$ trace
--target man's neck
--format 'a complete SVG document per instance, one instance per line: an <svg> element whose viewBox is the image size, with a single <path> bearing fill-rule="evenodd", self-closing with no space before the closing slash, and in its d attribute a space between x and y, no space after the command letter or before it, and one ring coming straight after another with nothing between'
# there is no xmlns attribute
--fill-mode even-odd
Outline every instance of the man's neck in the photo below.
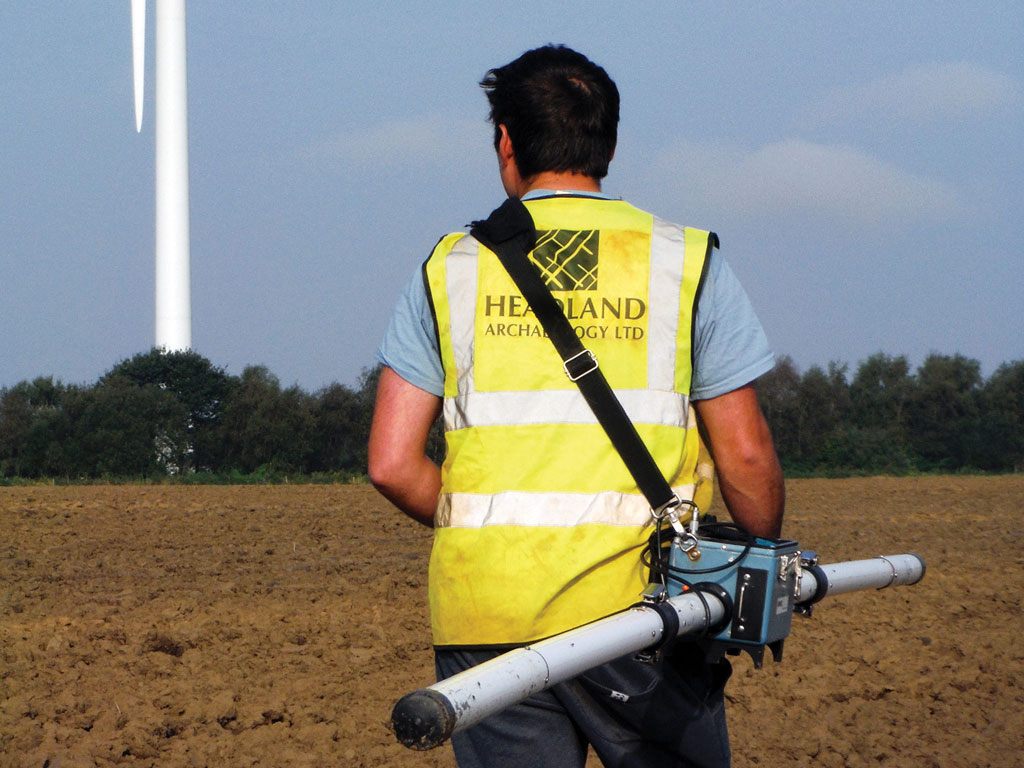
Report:
<svg viewBox="0 0 1024 768"><path fill-rule="evenodd" d="M535 189L541 189L557 191L568 191L601 192L600 180L587 175L571 172L561 172L545 171L522 181L518 196L522 197L529 192Z"/></svg>

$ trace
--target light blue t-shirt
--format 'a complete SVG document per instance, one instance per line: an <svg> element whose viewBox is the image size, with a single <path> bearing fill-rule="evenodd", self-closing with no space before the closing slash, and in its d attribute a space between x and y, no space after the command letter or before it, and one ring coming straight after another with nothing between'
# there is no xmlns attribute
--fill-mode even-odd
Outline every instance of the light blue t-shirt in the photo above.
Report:
<svg viewBox="0 0 1024 768"><path fill-rule="evenodd" d="M742 286L721 255L712 250L705 282L697 305L693 375L691 395L692 400L710 399L742 387L772 369L774 359L762 327ZM376 355L378 361L391 368L404 380L439 397L443 396L444 374L432 315L421 270L417 269L397 302ZM555 194L549 191L536 190L524 198Z"/></svg>

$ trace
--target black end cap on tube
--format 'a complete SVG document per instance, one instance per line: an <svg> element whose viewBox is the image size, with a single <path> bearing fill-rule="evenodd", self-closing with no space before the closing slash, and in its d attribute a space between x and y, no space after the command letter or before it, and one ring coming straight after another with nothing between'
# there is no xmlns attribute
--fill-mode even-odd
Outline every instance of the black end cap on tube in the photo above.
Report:
<svg viewBox="0 0 1024 768"><path fill-rule="evenodd" d="M807 600L801 602L806 605L812 605L818 602L824 598L828 591L828 579L826 573L820 566L815 565L813 566L805 566L804 570L811 572L815 579L816 583L816 588L814 594Z"/></svg>
<svg viewBox="0 0 1024 768"><path fill-rule="evenodd" d="M441 745L451 736L457 721L455 711L447 697L433 689L422 689L405 695L394 706L391 718L392 727L399 742L410 749L421 751L431 749Z"/></svg>
<svg viewBox="0 0 1024 768"><path fill-rule="evenodd" d="M924 578L926 570L926 565L924 559L920 556L915 553L909 553L911 557L913 557L920 562L921 568L921 572L919 578L910 584L916 584L920 582Z"/></svg>

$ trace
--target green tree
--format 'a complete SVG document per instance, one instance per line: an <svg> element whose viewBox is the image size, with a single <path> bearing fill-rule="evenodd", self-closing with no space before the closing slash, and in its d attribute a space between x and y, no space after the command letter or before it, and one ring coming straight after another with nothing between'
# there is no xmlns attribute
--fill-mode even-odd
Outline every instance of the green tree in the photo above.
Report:
<svg viewBox="0 0 1024 768"><path fill-rule="evenodd" d="M62 402L68 390L66 386L49 378L39 377L31 382L23 381L11 388L0 391L0 476L39 477L47 473L47 455L62 438L58 425L62 421L61 412Z"/></svg>
<svg viewBox="0 0 1024 768"><path fill-rule="evenodd" d="M906 356L892 357L880 352L869 357L861 363L850 385L850 394L853 421L861 428L881 428L903 444L905 439L907 408L915 385Z"/></svg>
<svg viewBox="0 0 1024 768"><path fill-rule="evenodd" d="M316 394L314 413L315 431L313 468L320 471L341 471L362 472L365 468L360 464L366 448L361 439L359 394L341 384L333 383Z"/></svg>
<svg viewBox="0 0 1024 768"><path fill-rule="evenodd" d="M237 382L222 369L216 367L207 359L192 351L168 352L155 348L147 352L138 354L117 364L99 380L101 384L119 378L141 387L151 385L172 393L185 409L184 421L176 431L183 427L188 436L190 449L181 469L213 470L220 468L224 460L222 448L221 422L226 404Z"/></svg>
<svg viewBox="0 0 1024 768"><path fill-rule="evenodd" d="M315 451L314 442L316 432L314 416L315 400L296 386L282 390L278 379L264 366L249 366L244 369L238 385L224 409L222 434L225 440L228 465L248 474L262 468L280 472L308 472Z"/></svg>
<svg viewBox="0 0 1024 768"><path fill-rule="evenodd" d="M972 467L981 454L981 441L979 395L981 379L979 362L959 355L930 354L918 369L915 380L916 384L908 404L908 419L910 443L914 453L922 459L925 468L949 471Z"/></svg>
<svg viewBox="0 0 1024 768"><path fill-rule="evenodd" d="M1001 471L1024 471L1024 360L1002 364L984 385L980 394L980 418L983 432L979 460L980 466L985 469Z"/></svg>
<svg viewBox="0 0 1024 768"><path fill-rule="evenodd" d="M914 462L907 445L907 409L915 384L906 357L892 357L880 352L861 362L848 388L848 412L829 437L824 454L824 463L834 470L850 470L864 472L902 474L912 468Z"/></svg>
<svg viewBox="0 0 1024 768"><path fill-rule="evenodd" d="M173 394L153 385L137 386L120 377L96 383L92 388L71 389L64 396L60 419L52 433L62 438L57 442L51 442L46 455L46 473L70 477L157 477L183 465L188 456L188 436L185 427L185 410Z"/></svg>
<svg viewBox="0 0 1024 768"><path fill-rule="evenodd" d="M904 446L896 442L889 431L879 427L863 426L847 421L836 427L828 437L822 455L821 468L829 473L882 474L903 475L913 468L914 463Z"/></svg>
<svg viewBox="0 0 1024 768"><path fill-rule="evenodd" d="M791 357L783 355L778 358L774 369L757 380L756 387L759 402L772 433L775 446L784 467L790 468L799 462L800 454L799 401L800 375Z"/></svg>
<svg viewBox="0 0 1024 768"><path fill-rule="evenodd" d="M827 443L831 435L848 415L850 407L848 386L846 380L846 366L833 361L828 367L827 372L818 366L813 366L801 377L796 393L796 407L794 416L797 434L797 455L804 464L811 467L820 463Z"/></svg>

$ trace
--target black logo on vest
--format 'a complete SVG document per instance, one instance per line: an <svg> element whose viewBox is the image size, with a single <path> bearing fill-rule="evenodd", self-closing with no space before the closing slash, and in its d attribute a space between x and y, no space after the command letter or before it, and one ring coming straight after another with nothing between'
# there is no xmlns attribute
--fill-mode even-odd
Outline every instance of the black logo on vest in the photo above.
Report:
<svg viewBox="0 0 1024 768"><path fill-rule="evenodd" d="M548 288L553 291L590 291L597 290L599 230L587 230L581 231L558 229L537 232L537 246L530 254L530 259L538 269Z"/></svg>
<svg viewBox="0 0 1024 768"><path fill-rule="evenodd" d="M560 230L537 231L537 245L529 256L549 290L570 292L597 291L599 230ZM637 342L645 338L646 302L641 297L592 295L588 296L555 296L555 300L573 326L577 336L582 339ZM484 295L482 308L485 321L482 325L484 336L512 338L541 338L547 336L525 299L518 292L505 295Z"/></svg>

